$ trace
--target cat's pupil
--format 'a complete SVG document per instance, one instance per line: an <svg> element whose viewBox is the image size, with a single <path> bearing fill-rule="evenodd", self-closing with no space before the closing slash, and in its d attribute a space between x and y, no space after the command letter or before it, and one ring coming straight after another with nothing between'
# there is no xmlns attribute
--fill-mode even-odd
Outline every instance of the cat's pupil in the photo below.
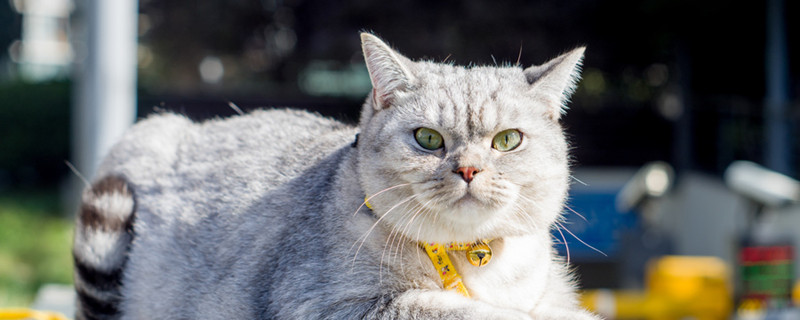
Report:
<svg viewBox="0 0 800 320"><path fill-rule="evenodd" d="M521 139L521 133L516 129L508 129L497 134L493 139L493 143L492 147L500 151L509 151L514 149L520 145Z"/></svg>
<svg viewBox="0 0 800 320"><path fill-rule="evenodd" d="M416 141L424 148L430 150L435 150L441 148L443 145L443 141L442 137L439 133L432 129L422 127L416 130L415 135Z"/></svg>

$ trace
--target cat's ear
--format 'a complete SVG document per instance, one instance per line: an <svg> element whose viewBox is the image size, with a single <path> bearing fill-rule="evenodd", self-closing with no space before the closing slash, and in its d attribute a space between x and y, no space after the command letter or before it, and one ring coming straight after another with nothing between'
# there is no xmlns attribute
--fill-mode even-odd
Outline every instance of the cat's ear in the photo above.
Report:
<svg viewBox="0 0 800 320"><path fill-rule="evenodd" d="M574 91L580 78L581 65L585 47L579 47L557 57L541 65L530 67L524 70L525 77L531 86L530 90L535 95L544 99L546 104L550 107L550 116L554 119L559 119L561 115L566 112L566 104Z"/></svg>
<svg viewBox="0 0 800 320"><path fill-rule="evenodd" d="M410 69L413 68L413 62L395 51L377 37L368 33L362 33L361 37L363 53L373 87L373 107L378 110L388 107L397 92L411 89L414 82L414 77Z"/></svg>

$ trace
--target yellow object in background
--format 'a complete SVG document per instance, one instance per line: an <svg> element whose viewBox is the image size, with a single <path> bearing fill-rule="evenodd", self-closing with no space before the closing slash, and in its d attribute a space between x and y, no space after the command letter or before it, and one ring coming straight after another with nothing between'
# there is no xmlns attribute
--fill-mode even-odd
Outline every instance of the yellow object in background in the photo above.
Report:
<svg viewBox="0 0 800 320"><path fill-rule="evenodd" d="M794 306L800 306L800 280L799 280L795 282L792 292L792 299Z"/></svg>
<svg viewBox="0 0 800 320"><path fill-rule="evenodd" d="M28 309L18 308L20 309L0 309L0 320L68 320L68 318L59 313L44 311L40 311Z"/></svg>
<svg viewBox="0 0 800 320"><path fill-rule="evenodd" d="M727 265L720 259L713 257L666 256L649 262L646 277L646 287L644 291L604 290L586 290L583 295L584 306L610 319L635 319L668 320L690 318L701 320L728 319L733 309L732 292L730 281L731 274Z"/></svg>

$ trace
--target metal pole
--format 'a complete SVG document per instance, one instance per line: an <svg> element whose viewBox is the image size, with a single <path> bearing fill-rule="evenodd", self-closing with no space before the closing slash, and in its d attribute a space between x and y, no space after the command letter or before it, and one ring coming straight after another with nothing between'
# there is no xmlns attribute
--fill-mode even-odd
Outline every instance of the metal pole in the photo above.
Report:
<svg viewBox="0 0 800 320"><path fill-rule="evenodd" d="M766 94L764 114L764 131L766 140L765 165L771 169L789 175L794 173L791 163L792 145L787 109L788 103L788 57L785 26L783 9L785 8L783 0L768 0L767 5L767 26L765 58L766 80Z"/></svg>
<svg viewBox="0 0 800 320"><path fill-rule="evenodd" d="M86 39L87 55L83 61L78 63L75 109L73 115L73 157L79 171L88 179L92 179L103 157L124 132L135 121L136 109L137 38L138 6L137 0L86 0L82 1L86 22Z"/></svg>

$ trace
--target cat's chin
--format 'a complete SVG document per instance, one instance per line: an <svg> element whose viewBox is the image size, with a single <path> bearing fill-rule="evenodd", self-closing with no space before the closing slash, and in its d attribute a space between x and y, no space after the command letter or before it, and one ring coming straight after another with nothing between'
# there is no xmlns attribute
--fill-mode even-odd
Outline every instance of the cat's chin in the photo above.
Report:
<svg viewBox="0 0 800 320"><path fill-rule="evenodd" d="M459 209L463 209L474 210L480 208L486 207L486 203L477 198L470 193L467 193L460 198L459 198L453 203L453 207Z"/></svg>
<svg viewBox="0 0 800 320"><path fill-rule="evenodd" d="M479 215L491 215L493 212L504 209L506 203L490 197L487 197L480 192L473 189L464 188L460 195L454 197L447 207L459 211L466 212L468 216Z"/></svg>
<svg viewBox="0 0 800 320"><path fill-rule="evenodd" d="M440 208L438 218L434 220L430 227L439 231L438 236L446 235L446 239L437 239L436 241L450 242L455 241L463 242L472 241L485 238L495 238L503 235L496 233L497 221L498 217L504 215L504 210L500 208L494 208L487 205L473 196L465 196L445 208Z"/></svg>

